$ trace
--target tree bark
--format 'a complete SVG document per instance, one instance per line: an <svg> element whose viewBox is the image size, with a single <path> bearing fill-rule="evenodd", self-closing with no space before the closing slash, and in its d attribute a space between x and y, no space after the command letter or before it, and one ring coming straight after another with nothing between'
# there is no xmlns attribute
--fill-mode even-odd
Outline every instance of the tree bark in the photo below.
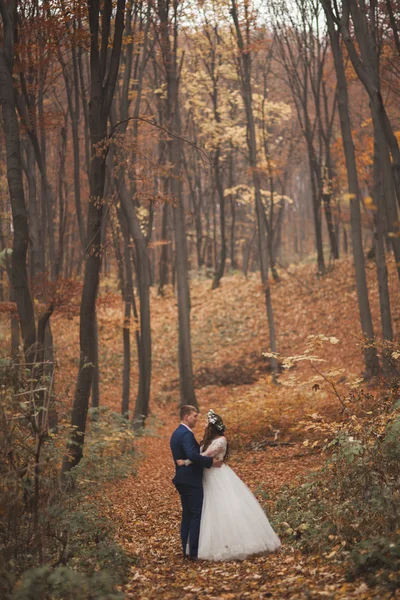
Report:
<svg viewBox="0 0 400 600"><path fill-rule="evenodd" d="M237 43L240 54L241 76L242 92L245 108L248 134L247 137L249 153L249 160L252 174L255 196L255 206L258 229L258 242L260 262L261 278L264 289L270 338L270 350L274 355L277 349L276 344L276 337L275 326L268 275L268 245L267 234L264 217L264 207L262 203L260 174L258 169L257 160L257 146L255 126L252 104L251 63L251 53L248 39L246 48L239 23L236 0L232 0L231 9L231 13L235 26ZM276 358L272 356L271 361L272 370L275 381L278 373L278 366Z"/></svg>
<svg viewBox="0 0 400 600"><path fill-rule="evenodd" d="M129 413L130 395L130 379L131 367L130 363L131 349L130 341L131 321L131 316L132 308L135 308L134 293L132 270L131 255L129 245L129 235L124 234L124 255L125 277L125 286L124 290L125 298L125 311L124 318L123 341L124 360L123 375L123 388L121 412L128 418ZM136 325L138 317L134 309L135 320L134 324L138 354L139 355L140 349L140 342L138 329Z"/></svg>
<svg viewBox="0 0 400 600"><path fill-rule="evenodd" d="M29 235L28 226L28 220L23 183L21 151L19 128L14 99L12 75L14 59L14 32L16 20L16 2L11 0L6 4L4 0L0 0L0 11L3 23L3 46L0 50L0 101L2 108L3 124L5 137L7 158L7 179L11 202L14 235L13 240L13 250L11 260L11 269L12 283L19 315L26 362L30 364L34 362L36 338L36 330L33 304L28 281L27 260L26 262Z"/></svg>
<svg viewBox="0 0 400 600"><path fill-rule="evenodd" d="M152 361L151 360L151 331L150 308L150 276L149 261L146 240L141 230L139 221L132 200L129 196L124 183L121 178L117 184L120 191L121 203L130 232L135 244L136 258L135 265L139 288L140 308L140 341L138 351L139 373L139 385L137 397L133 414L132 425L135 430L142 429L149 412L149 405Z"/></svg>
<svg viewBox="0 0 400 600"><path fill-rule="evenodd" d="M73 76L68 72L61 50L59 52L59 59L63 72L67 98L68 108L70 114L73 146L73 171L74 189L76 214L80 239L83 253L85 252L86 242L85 224L82 211L81 190L80 173L81 165L79 136L80 104L78 63L77 50L73 45L71 49L72 58Z"/></svg>
<svg viewBox="0 0 400 600"><path fill-rule="evenodd" d="M368 294L362 238L360 200L360 195L355 153L350 117L348 91L339 34L335 27L331 11L331 0L322 0L327 21L329 34L334 61L338 87L338 106L341 129L346 165L348 185L348 189L350 196L350 212L352 247L356 280L356 285L361 328L367 342L364 347L364 360L368 376L374 376L379 370L379 363L376 352L373 346L374 334Z"/></svg>
<svg viewBox="0 0 400 600"><path fill-rule="evenodd" d="M95 335L96 301L101 263L101 230L103 214L103 198L104 194L106 157L97 148L104 142L107 131L107 124L119 69L124 23L125 0L118 0L115 16L113 14L111 0L104 0L101 8L99 0L88 0L89 20L91 37L90 50L90 72L91 80L89 116L92 159L90 171L90 197L87 222L87 243L85 269L80 314L80 363L71 420L72 430L68 446L68 454L64 457L62 471L64 475L79 463L82 457L89 399L95 361ZM110 42L109 38L112 16L114 16L114 31L111 53L109 49ZM102 17L100 30L100 16Z"/></svg>
<svg viewBox="0 0 400 600"><path fill-rule="evenodd" d="M170 6L168 0L161 0L158 5L160 21L160 36L167 81L167 119L173 134L168 142L170 161L172 165L171 193L176 203L173 208L175 240L175 257L177 288L178 312L178 330L179 344L178 349L180 392L180 405L189 404L197 407L193 378L190 323L190 297L188 267L186 232L181 175L182 167L182 148L179 98L178 59L178 16L179 0L174 0L172 18L172 32L168 18L168 10Z"/></svg>
<svg viewBox="0 0 400 600"><path fill-rule="evenodd" d="M378 282L380 311L382 328L383 339L392 341L393 337L392 323L388 282L388 271L386 263L385 248L384 202L385 188L388 182L385 179L387 174L381 160L381 153L382 147L381 140L375 139L374 150L374 202L376 210L375 217L375 257ZM381 132L377 131L377 137Z"/></svg>
<svg viewBox="0 0 400 600"><path fill-rule="evenodd" d="M212 286L212 290L218 288L224 273L226 260L226 239L225 216L225 201L220 164L220 148L218 148L215 154L214 161L214 171L215 181L219 202L220 245L220 253L218 259L216 256L216 269L214 275ZM215 113L218 114L217 109L215 109Z"/></svg>
<svg viewBox="0 0 400 600"><path fill-rule="evenodd" d="M238 270L238 265L236 257L235 247L236 243L235 237L236 231L236 202L235 198L233 194L230 195L231 223L230 230L230 252L231 270ZM229 182L228 187L232 189L234 185L233 162L233 149L231 148L229 159Z"/></svg>
<svg viewBox="0 0 400 600"><path fill-rule="evenodd" d="M44 247L40 221L39 208L37 198L35 166L35 160L34 153L31 142L28 138L25 143L26 163L25 173L28 185L28 198L29 220L30 256L30 273L31 277L35 277L39 273L43 273L45 269Z"/></svg>
<svg viewBox="0 0 400 600"><path fill-rule="evenodd" d="M139 204L136 198L136 182L133 178L130 192L127 191L124 169L120 168L118 174L117 188L119 193L123 213L135 247L135 267L139 291L140 311L140 328L137 332L139 379L138 390L132 420L132 426L135 431L143 428L149 412L149 406L152 363L150 298L151 273L148 247L152 226L151 208L149 221L148 238L142 231L136 209ZM134 147L138 142L138 119L140 110L141 94L144 71L148 56L147 46L148 30L150 23L149 7L148 6L147 21L145 27L142 52L138 54L135 66L136 96L133 114L133 130L132 134ZM120 116L123 122L128 120L128 109L130 104L129 91L131 73L130 68L133 51L133 45L129 45L126 57L125 73L120 101ZM133 284L129 290L135 319L138 320L133 292ZM134 173L136 158L134 150L130 155L131 167ZM128 10L128 20L127 35L131 35L131 14ZM128 259L129 246L125 251L127 268L131 265ZM122 130L126 130L126 123L122 126Z"/></svg>
<svg viewBox="0 0 400 600"><path fill-rule="evenodd" d="M393 126L387 113L380 89L377 43L377 25L375 18L377 4L376 0L370 3L369 10L366 9L363 3L358 4L357 0L342 0L343 16L335 15L336 19L340 25L342 33L353 67L369 96L385 137L392 159L391 167L394 186L396 191L397 201L400 207L400 150ZM359 53L351 37L349 26L349 20L350 14L353 22Z"/></svg>
<svg viewBox="0 0 400 600"><path fill-rule="evenodd" d="M168 255L168 232L169 210L169 206L167 202L164 202L162 209L161 239L162 243L161 249L161 253L159 267L159 279L158 292L160 295L164 295L164 287L168 282L168 262L169 264Z"/></svg>

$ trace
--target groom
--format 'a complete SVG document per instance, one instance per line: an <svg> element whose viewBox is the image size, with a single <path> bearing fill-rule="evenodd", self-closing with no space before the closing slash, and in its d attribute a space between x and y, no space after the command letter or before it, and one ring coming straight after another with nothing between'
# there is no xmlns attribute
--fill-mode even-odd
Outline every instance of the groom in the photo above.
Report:
<svg viewBox="0 0 400 600"><path fill-rule="evenodd" d="M201 516L203 500L203 493L202 480L203 468L220 467L223 463L212 458L201 455L199 446L192 431L196 425L199 414L197 409L190 405L185 405L180 408L180 424L171 436L170 445L175 464L176 472L173 482L180 496L182 505L181 537L184 556L197 561ZM193 463L187 466L179 467L176 462L180 459L188 459ZM187 555L187 546L189 540L189 555Z"/></svg>

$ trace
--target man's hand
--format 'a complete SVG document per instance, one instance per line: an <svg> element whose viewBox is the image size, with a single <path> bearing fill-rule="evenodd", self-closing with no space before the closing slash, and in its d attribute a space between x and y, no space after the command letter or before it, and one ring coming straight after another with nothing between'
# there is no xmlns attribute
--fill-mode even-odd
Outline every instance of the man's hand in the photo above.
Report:
<svg viewBox="0 0 400 600"><path fill-rule="evenodd" d="M176 462L178 466L185 466L185 460L181 459L178 459Z"/></svg>
<svg viewBox="0 0 400 600"><path fill-rule="evenodd" d="M217 460L213 459L213 461L212 466L215 467L220 468L222 466L224 461L222 460Z"/></svg>

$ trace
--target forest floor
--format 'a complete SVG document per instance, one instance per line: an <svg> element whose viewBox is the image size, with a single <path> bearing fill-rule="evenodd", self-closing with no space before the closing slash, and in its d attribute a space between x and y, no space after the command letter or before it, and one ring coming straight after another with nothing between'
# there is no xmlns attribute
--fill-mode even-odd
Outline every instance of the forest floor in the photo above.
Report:
<svg viewBox="0 0 400 600"><path fill-rule="evenodd" d="M179 385L177 366L177 305L172 290L168 289L164 298L152 293L153 372L151 410L147 434L137 440L138 462L136 475L110 484L105 491L104 509L117 525L118 540L127 552L138 559L124 591L128 599L209 599L286 598L375 599L396 597L383 590L371 589L362 581L347 582L343 565L328 555L301 554L284 538L282 551L265 557L255 557L241 562L207 563L189 563L181 559L179 532L180 508L179 498L171 482L174 468L169 449L169 436L178 423ZM298 363L290 372L281 374L281 381L288 383L296 375L297 383L290 387L273 385L268 361L261 353L268 351L268 328L262 289L257 275L234 274L223 278L220 289L211 291L211 280L194 277L191 282L191 311L192 347L197 397L202 415L210 408L223 415L231 445L230 465L260 499L274 525L275 500L284 486L295 485L321 466L326 457L319 450L319 436L307 432L303 424L315 418L332 422L340 420L341 405L330 385L321 384L316 394L310 379L315 373L308 361ZM272 285L272 298L276 320L278 349L283 356L303 354L309 335L337 338L338 342L325 344L317 350L329 368L342 370L338 385L339 393L347 393L349 384L362 374L363 366L356 292L351 260L343 259L323 277L316 277L314 265L301 265L282 272L281 282ZM115 282L106 279L102 284L98 318L100 344L101 404L120 412L122 381L122 337L123 309ZM56 353L61 367L57 379L57 388L66 413L72 401L79 355L79 317L70 313L61 312L52 317ZM375 268L372 263L367 268L370 297L376 335L380 335L379 301ZM399 340L400 308L396 270L392 261L389 266L394 330ZM132 359L131 398L134 399L137 381L136 355ZM200 439L204 423L201 419L195 434ZM268 445L276 436L280 446Z"/></svg>
<svg viewBox="0 0 400 600"><path fill-rule="evenodd" d="M343 567L329 556L300 554L284 539L281 552L264 557L256 557L243 561L216 563L189 563L182 560L179 536L180 506L179 498L171 483L174 469L169 450L169 436L177 424L178 390L176 368L176 307L174 297L153 298L154 370L160 369L153 392L151 434L137 441L141 458L137 475L112 485L107 492L109 516L117 523L119 541L127 551L138 557L138 563L132 570L132 578L124 589L127 598L206 599L289 598L293 599L330 598L390 598L393 594L377 589L369 589L363 581L347 582ZM319 468L325 457L304 445L306 434L297 428L298 421L315 411L336 420L340 407L330 389L315 394L309 389L301 393L286 387L277 391L261 353L268 348L267 326L261 290L257 278L253 275L248 281L237 275L223 280L220 290L210 292L210 281L193 281L192 286L192 326L194 364L199 405L203 414L211 407L222 414L233 435L231 466L257 496L262 497L273 522L274 502L283 485L294 485L310 472ZM362 368L355 287L350 262L343 261L323 279L317 279L311 267L303 266L283 275L283 280L272 289L278 332L278 346L283 355L302 353L309 334L336 336L340 342L323 348L323 356L331 368L344 367L343 385L360 375ZM379 323L378 300L374 269L369 269L371 302L375 323ZM279 428L279 439L290 444L256 450L254 442L272 439ZM399 295L392 298L394 323L397 333L400 316ZM298 374L304 380L311 376L305 363ZM398 290L395 271L391 267L392 290ZM201 438L203 422L194 433Z"/></svg>
<svg viewBox="0 0 400 600"><path fill-rule="evenodd" d="M325 557L317 555L304 556L285 543L281 552L264 557L255 557L247 560L218 563L203 562L193 563L182 560L179 536L180 502L171 482L172 470L169 449L169 435L176 422L170 415L162 415L166 422L159 430L157 437L144 437L140 444L140 448L144 455L136 477L117 483L108 490L107 496L110 503L107 510L109 515L118 526L118 540L127 551L138 557L138 563L132 570L132 578L124 588L126 598L136 599L157 598L168 600L222 599L273 598L309 599L314 598L388 598L392 596L381 591L375 592L359 581L347 583L341 568ZM262 481L268 490L271 504L283 483L293 482L296 476L307 473L318 465L318 457L305 454L301 444L288 448L274 448L264 452L248 452L237 454L230 465L256 494Z"/></svg>
<svg viewBox="0 0 400 600"><path fill-rule="evenodd" d="M143 455L137 476L115 484L108 491L108 514L118 526L118 541L131 554L138 557L138 562L132 569L132 578L123 589L127 599L195 600L200 599L256 599L260 598L293 599L309 599L318 598L341 599L394 598L392 594L379 590L372 590L362 581L347 582L342 567L325 556L302 554L284 542L280 552L263 557L254 557L244 561L219 562L213 563L202 561L191 563L182 559L179 535L180 509L179 498L171 483L173 468L169 450L169 437L177 419L163 413L164 424L155 437L145 437L141 440L140 449ZM296 478L319 466L318 456L305 454L301 443L290 447L272 448L265 452L237 452L229 464L257 495L261 482L268 491L269 504L273 507L275 498L283 484L295 482Z"/></svg>

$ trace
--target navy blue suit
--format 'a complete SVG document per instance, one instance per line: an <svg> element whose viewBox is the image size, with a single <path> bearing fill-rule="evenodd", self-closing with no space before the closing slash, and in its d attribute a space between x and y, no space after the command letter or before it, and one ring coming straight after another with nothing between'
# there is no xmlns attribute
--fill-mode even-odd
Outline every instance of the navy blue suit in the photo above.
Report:
<svg viewBox="0 0 400 600"><path fill-rule="evenodd" d="M176 468L176 474L172 481L176 487L180 495L182 506L181 537L184 556L186 554L186 550L188 539L190 557L197 558L201 515L203 500L203 493L202 480L203 468L211 468L213 461L212 457L201 456L199 445L190 429L181 423L171 436L170 445ZM187 466L179 467L175 462L180 459L189 459L193 463Z"/></svg>

